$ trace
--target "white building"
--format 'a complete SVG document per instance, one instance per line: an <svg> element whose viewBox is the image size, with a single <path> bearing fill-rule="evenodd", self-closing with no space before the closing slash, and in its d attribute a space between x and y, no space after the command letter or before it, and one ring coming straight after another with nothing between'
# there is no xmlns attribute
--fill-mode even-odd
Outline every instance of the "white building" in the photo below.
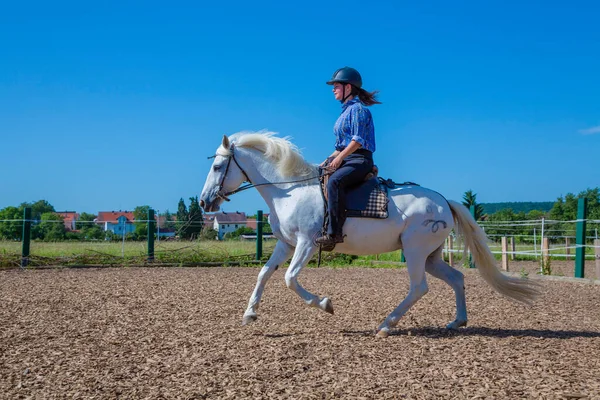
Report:
<svg viewBox="0 0 600 400"><path fill-rule="evenodd" d="M218 239L222 240L225 234L228 233L233 232L242 227L246 227L246 214L243 212L221 212L217 213L211 215L214 217L213 224L213 228L217 233Z"/></svg>

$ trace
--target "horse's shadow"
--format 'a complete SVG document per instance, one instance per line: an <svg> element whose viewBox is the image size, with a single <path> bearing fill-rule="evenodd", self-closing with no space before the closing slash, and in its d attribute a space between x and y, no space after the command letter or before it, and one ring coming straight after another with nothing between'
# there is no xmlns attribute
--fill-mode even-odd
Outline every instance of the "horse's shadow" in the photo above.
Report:
<svg viewBox="0 0 600 400"><path fill-rule="evenodd" d="M590 338L600 338L600 332L567 330L533 329L509 329L478 327L473 327L461 328L457 330L450 330L440 327L415 327L417 328L395 329L389 332L389 336L415 336L436 339L446 338L460 336L477 336L501 338L515 337L553 339ZM372 330L363 330L359 331L343 330L341 333L345 336L374 336L375 332Z"/></svg>
<svg viewBox="0 0 600 400"><path fill-rule="evenodd" d="M281 338L292 337L297 336L297 334L287 333L274 333L270 334L260 334L256 336L263 336L267 338L276 339Z"/></svg>

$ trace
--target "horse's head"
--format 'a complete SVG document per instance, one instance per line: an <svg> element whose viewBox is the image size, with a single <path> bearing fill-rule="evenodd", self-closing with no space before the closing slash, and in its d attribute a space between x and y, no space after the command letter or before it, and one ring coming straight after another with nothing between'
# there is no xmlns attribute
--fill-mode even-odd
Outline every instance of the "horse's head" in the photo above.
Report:
<svg viewBox="0 0 600 400"><path fill-rule="evenodd" d="M200 198L200 206L207 212L211 212L218 211L223 200L230 201L227 197L227 193L231 192L240 186L247 178L235 159L233 153L233 145L224 134L221 146L217 149L214 161L208 173Z"/></svg>

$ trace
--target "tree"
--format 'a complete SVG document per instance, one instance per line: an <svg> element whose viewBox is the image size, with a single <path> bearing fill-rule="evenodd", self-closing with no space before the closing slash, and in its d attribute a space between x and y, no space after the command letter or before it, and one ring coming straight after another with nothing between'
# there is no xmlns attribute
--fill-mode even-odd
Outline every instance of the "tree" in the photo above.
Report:
<svg viewBox="0 0 600 400"><path fill-rule="evenodd" d="M581 198L587 198L588 219L600 219L600 187L595 187L597 188L584 190L576 196L570 192L563 198L562 196L558 198L550 212L550 216L552 219L563 220L573 220L577 219L578 200Z"/></svg>
<svg viewBox="0 0 600 400"><path fill-rule="evenodd" d="M177 219L176 226L177 235L182 238L187 238L186 232L186 228L189 223L189 214L183 198L180 198L178 205L178 210L176 216Z"/></svg>
<svg viewBox="0 0 600 400"><path fill-rule="evenodd" d="M477 203L476 196L477 196L471 189L464 193L463 200L462 204L469 209L471 205L475 206L475 220L479 220L484 216L484 212L483 207L481 204Z"/></svg>
<svg viewBox="0 0 600 400"><path fill-rule="evenodd" d="M147 238L148 226L147 222L148 220L148 212L151 206L145 205L141 206L136 206L133 212L135 224L134 239L142 240Z"/></svg>
<svg viewBox="0 0 600 400"><path fill-rule="evenodd" d="M101 226L100 226L96 224L94 224L87 226L83 227L80 231L83 238L83 239L90 240L99 240L104 238L105 237L105 233Z"/></svg>
<svg viewBox="0 0 600 400"><path fill-rule="evenodd" d="M202 210L199 204L198 197L194 196L195 197L190 197L189 218L190 223L188 227L187 233L189 238L198 238L202 230L203 226L203 217Z"/></svg>
<svg viewBox="0 0 600 400"><path fill-rule="evenodd" d="M26 202L19 205L19 207L10 206L0 210L0 239L19 240L22 235L24 210L27 207L33 208L31 217L33 221L41 221L42 214L56 211L50 203L45 200L40 200L34 203L28 203ZM36 223L32 223L32 237L40 236Z"/></svg>
<svg viewBox="0 0 600 400"><path fill-rule="evenodd" d="M11 240L18 240L22 237L23 223L22 219L23 217L23 210L12 206L8 206L0 211L0 239Z"/></svg>
<svg viewBox="0 0 600 400"><path fill-rule="evenodd" d="M580 198L587 198L587 219L600 219L600 187L583 191L576 196L570 192L563 198L562 196L558 198L550 212L550 218L554 220L565 221L573 221L577 219L578 202ZM556 236L575 236L575 223L559 223L553 226Z"/></svg>
<svg viewBox="0 0 600 400"><path fill-rule="evenodd" d="M46 200L39 200L33 203L24 202L20 204L19 208L18 208L20 216L18 218L22 220L24 213L24 208L29 207L32 209L31 214L32 223L31 232L31 237L35 239L36 238L44 238L45 233L40 231L39 224L42 218L42 215L48 213L54 213L55 211L54 207ZM21 235L19 233L19 238ZM22 227L22 221L21 224Z"/></svg>
<svg viewBox="0 0 600 400"><path fill-rule="evenodd" d="M56 211L54 207L46 200L39 200L33 203L22 203L19 207L22 213L25 207L31 207L32 211L32 219L40 222L42 214L54 212Z"/></svg>
<svg viewBox="0 0 600 400"><path fill-rule="evenodd" d="M203 229L201 233L199 238L202 240L216 240L218 236L218 232L212 228L205 228L207 229Z"/></svg>
<svg viewBox="0 0 600 400"><path fill-rule="evenodd" d="M540 210L530 210L526 215L526 219L529 220L541 220L541 219L546 217L547 214L544 212Z"/></svg>
<svg viewBox="0 0 600 400"><path fill-rule="evenodd" d="M202 209L199 204L198 197L189 197L190 201L189 212L186 206L184 200L181 198L178 205L177 220L176 226L178 236L185 239L190 239L199 238L204 225Z"/></svg>
<svg viewBox="0 0 600 400"><path fill-rule="evenodd" d="M79 219L76 223L76 229L80 231L80 238L87 240L99 240L104 238L105 234L101 226L93 222L97 216L93 214L84 212L80 214ZM70 234L66 236L69 238Z"/></svg>
<svg viewBox="0 0 600 400"><path fill-rule="evenodd" d="M588 217L589 219L600 220L600 187L597 187L593 189L588 189L579 195L587 198Z"/></svg>
<svg viewBox="0 0 600 400"><path fill-rule="evenodd" d="M41 215L41 221L34 233L32 233L33 238L37 239L41 239L47 241L60 241L65 239L66 235L66 229L64 225L64 218L61 216L53 212L46 212Z"/></svg>
<svg viewBox="0 0 600 400"><path fill-rule="evenodd" d="M163 214L164 223L162 224L161 229L169 230L174 229L175 229L175 222L173 222L173 215L169 212L168 208Z"/></svg>
<svg viewBox="0 0 600 400"><path fill-rule="evenodd" d="M77 220L76 223L76 229L79 230L88 227L92 225L94 220L97 216L93 214L85 212L82 212L79 216L78 222Z"/></svg>

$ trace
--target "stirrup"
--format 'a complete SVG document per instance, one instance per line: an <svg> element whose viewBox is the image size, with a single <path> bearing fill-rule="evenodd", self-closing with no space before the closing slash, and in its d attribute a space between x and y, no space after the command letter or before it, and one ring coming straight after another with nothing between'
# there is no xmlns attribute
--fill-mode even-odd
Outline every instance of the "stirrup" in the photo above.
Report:
<svg viewBox="0 0 600 400"><path fill-rule="evenodd" d="M322 251L326 251L328 252L333 251L337 243L343 243L343 236L333 236L326 234L315 240L315 243L320 246Z"/></svg>
<svg viewBox="0 0 600 400"><path fill-rule="evenodd" d="M339 235L332 235L326 234L324 235L319 237L315 240L317 244L336 243L343 243L343 236Z"/></svg>

